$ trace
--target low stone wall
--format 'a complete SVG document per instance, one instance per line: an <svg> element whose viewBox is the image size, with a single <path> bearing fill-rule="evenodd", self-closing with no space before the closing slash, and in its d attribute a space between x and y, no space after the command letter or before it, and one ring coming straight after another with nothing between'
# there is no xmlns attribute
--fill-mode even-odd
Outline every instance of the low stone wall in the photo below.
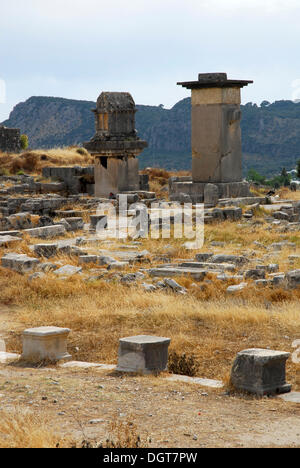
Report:
<svg viewBox="0 0 300 468"><path fill-rule="evenodd" d="M63 182L67 191L71 194L88 193L93 196L94 186L94 166L83 167L77 166L72 167L47 167L43 168L42 173L43 177L52 179Z"/></svg>

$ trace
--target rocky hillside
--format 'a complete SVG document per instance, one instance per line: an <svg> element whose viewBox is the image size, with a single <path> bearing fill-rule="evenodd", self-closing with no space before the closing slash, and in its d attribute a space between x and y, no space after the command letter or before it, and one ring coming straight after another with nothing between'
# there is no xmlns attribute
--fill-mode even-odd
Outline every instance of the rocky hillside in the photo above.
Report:
<svg viewBox="0 0 300 468"><path fill-rule="evenodd" d="M265 102L259 107L255 104L249 103L242 107L243 114L242 125L244 160L244 173L250 168L254 168L267 175L278 172L283 166L289 169L293 168L300 157L300 103L294 103L290 101L278 101L272 104ZM79 144L90 139L94 133L94 119L91 109L95 107L95 102L46 97L32 97L25 102L18 104L13 110L8 120L2 123L7 126L20 128L22 132L28 134L31 148L43 148ZM140 156L141 166L160 166L169 169L189 169L191 165L190 130L190 98L178 102L172 109L165 109L161 106L147 106L139 105L136 120L136 126L140 136L148 141L150 147Z"/></svg>

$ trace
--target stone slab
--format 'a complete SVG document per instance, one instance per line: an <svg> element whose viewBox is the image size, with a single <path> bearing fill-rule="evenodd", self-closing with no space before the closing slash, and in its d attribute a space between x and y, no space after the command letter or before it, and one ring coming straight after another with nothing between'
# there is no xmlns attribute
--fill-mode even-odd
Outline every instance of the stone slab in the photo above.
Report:
<svg viewBox="0 0 300 468"><path fill-rule="evenodd" d="M285 394L277 396L287 402L295 403L299 403L300 405L300 392L292 392Z"/></svg>
<svg viewBox="0 0 300 468"><path fill-rule="evenodd" d="M19 354L4 352L0 352L0 363L2 364L6 364L12 362L18 361L20 359L20 355Z"/></svg>
<svg viewBox="0 0 300 468"><path fill-rule="evenodd" d="M192 384L196 384L201 386L213 388L223 388L224 386L223 382L218 380L208 379L204 378L192 377L181 375L180 375L175 374L168 377L167 376L167 380L174 381L183 382Z"/></svg>
<svg viewBox="0 0 300 468"><path fill-rule="evenodd" d="M150 276L153 277L167 277L189 275L195 279L200 281L204 279L207 273L207 271L203 269L193 268L179 268L181 267L173 268L166 268L160 267L162 268L155 268L148 270Z"/></svg>

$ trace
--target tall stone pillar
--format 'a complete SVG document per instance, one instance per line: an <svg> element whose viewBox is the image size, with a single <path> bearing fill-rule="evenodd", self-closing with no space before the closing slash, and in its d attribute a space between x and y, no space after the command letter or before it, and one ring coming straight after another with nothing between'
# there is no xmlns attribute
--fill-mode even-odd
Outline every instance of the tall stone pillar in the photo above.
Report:
<svg viewBox="0 0 300 468"><path fill-rule="evenodd" d="M138 138L135 128L135 114L137 110L133 98L129 93L121 92L102 92L97 101L97 107L93 111L95 115L95 120L96 134L90 141L83 145L91 154L95 156L95 193L96 197L108 197L124 191L128 191L139 190L139 163L137 157L147 146L147 142Z"/></svg>
<svg viewBox="0 0 300 468"><path fill-rule="evenodd" d="M198 81L177 83L186 88L191 89L192 117L192 182L211 183L229 183L242 181L242 154L240 122L241 118L240 104L241 100L240 89L253 81L227 80L227 73L212 73L208 74L199 74Z"/></svg>

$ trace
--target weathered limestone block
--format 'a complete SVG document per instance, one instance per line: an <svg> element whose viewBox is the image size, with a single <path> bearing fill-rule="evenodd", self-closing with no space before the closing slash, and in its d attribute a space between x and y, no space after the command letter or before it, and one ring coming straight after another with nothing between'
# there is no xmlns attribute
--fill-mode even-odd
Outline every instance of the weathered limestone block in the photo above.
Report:
<svg viewBox="0 0 300 468"><path fill-rule="evenodd" d="M53 238L58 236L62 236L65 234L66 230L64 226L62 225L54 225L52 226L41 227L37 228L27 229L24 231L29 234L29 236L36 238Z"/></svg>
<svg viewBox="0 0 300 468"><path fill-rule="evenodd" d="M31 217L29 213L25 212L26 213L17 213L9 216L8 218L11 228L16 230L21 229L28 229L32 227Z"/></svg>
<svg viewBox="0 0 300 468"><path fill-rule="evenodd" d="M233 285L228 287L226 291L229 295L230 294L242 291L244 289L247 287L247 283L241 282L243 283L241 283L237 285Z"/></svg>
<svg viewBox="0 0 300 468"><path fill-rule="evenodd" d="M288 272L285 277L287 281L288 286L291 288L295 288L299 286L300 284L300 270L295 270Z"/></svg>
<svg viewBox="0 0 300 468"><path fill-rule="evenodd" d="M242 209L238 207L234 207L230 208L224 208L223 211L225 218L225 219L235 221L240 220L242 217Z"/></svg>
<svg viewBox="0 0 300 468"><path fill-rule="evenodd" d="M38 266L40 262L38 259L30 257L24 254L9 253L2 257L1 262L2 267L11 269L20 273L25 273L31 271Z"/></svg>
<svg viewBox="0 0 300 468"><path fill-rule="evenodd" d="M261 395L285 393L290 392L292 386L286 383L286 372L285 370L286 362L291 353L257 348L253 348L242 351L238 353L232 368L231 377L231 381L235 388L239 390L244 390L254 394Z"/></svg>
<svg viewBox="0 0 300 468"><path fill-rule="evenodd" d="M167 370L168 358L168 348L171 340L168 338L143 335L139 336L136 336L120 339L118 365L116 370L120 372L136 372L144 374L157 373Z"/></svg>
<svg viewBox="0 0 300 468"><path fill-rule="evenodd" d="M7 235L3 235L1 236L0 237L0 247L8 247L17 242L23 240L20 238L15 236Z"/></svg>
<svg viewBox="0 0 300 468"><path fill-rule="evenodd" d="M217 186L218 185L210 184L206 184L204 190L204 201L205 205L209 207L213 207L217 205L218 204L219 196L219 190Z"/></svg>
<svg viewBox="0 0 300 468"><path fill-rule="evenodd" d="M248 263L249 260L244 256L231 255L223 254L216 254L218 255L213 255L211 259L210 260L211 263L233 263L237 265L243 265L247 263Z"/></svg>
<svg viewBox="0 0 300 468"><path fill-rule="evenodd" d="M185 268L194 268L212 270L229 271L233 272L236 268L236 264L225 263L221 263L199 262L184 262L179 265L179 266Z"/></svg>
<svg viewBox="0 0 300 468"><path fill-rule="evenodd" d="M40 257L50 258L56 255L57 255L57 244L36 244L33 249L35 254Z"/></svg>
<svg viewBox="0 0 300 468"><path fill-rule="evenodd" d="M252 279L256 280L261 279L265 279L265 271L262 269L250 269L245 272L245 279Z"/></svg>
<svg viewBox="0 0 300 468"><path fill-rule="evenodd" d="M81 267L76 267L72 265L64 265L64 266L55 271L54 274L58 276L73 276L73 275L81 273L82 269Z"/></svg>
<svg viewBox="0 0 300 468"><path fill-rule="evenodd" d="M202 281L205 277L207 273L207 270L196 268L189 268L171 267L173 268L167 267L158 267L156 268L150 269L148 272L151 277L162 277L166 278L169 277L189 275L194 279L200 281Z"/></svg>
<svg viewBox="0 0 300 468"><path fill-rule="evenodd" d="M33 362L37 361L46 360L56 361L61 360L70 360L71 356L67 351L67 339L71 329L54 327L49 326L47 327L41 327L28 329L23 332L23 348L22 359Z"/></svg>
<svg viewBox="0 0 300 468"><path fill-rule="evenodd" d="M108 224L108 219L106 215L92 215L90 216L91 228L96 229L103 229L107 228Z"/></svg>
<svg viewBox="0 0 300 468"><path fill-rule="evenodd" d="M82 217L68 217L67 220L64 220L63 218L62 222L66 221L68 223L65 225L68 232L69 230L70 232L78 230L82 230L84 227L84 223Z"/></svg>
<svg viewBox="0 0 300 468"><path fill-rule="evenodd" d="M78 257L79 263L80 264L85 264L92 263L97 264L98 260L98 256L96 255L83 255Z"/></svg>

